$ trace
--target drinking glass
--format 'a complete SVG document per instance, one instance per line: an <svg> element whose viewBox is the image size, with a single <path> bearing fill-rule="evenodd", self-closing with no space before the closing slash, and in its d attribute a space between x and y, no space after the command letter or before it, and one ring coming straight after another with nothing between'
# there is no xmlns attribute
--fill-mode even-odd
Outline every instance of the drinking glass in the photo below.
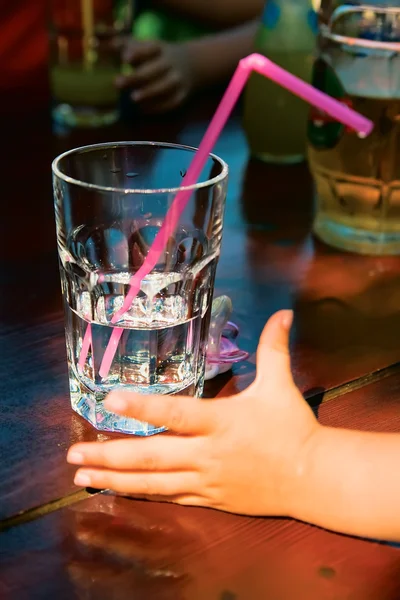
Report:
<svg viewBox="0 0 400 600"><path fill-rule="evenodd" d="M65 308L67 354L72 408L99 429L147 435L161 431L149 425L105 411L103 401L108 392L119 387L142 393L201 395L203 390L206 352L215 274L221 243L228 168L220 158L210 154L197 184L187 187L192 193L150 272L141 279L136 295L124 305L131 286L131 278L137 273L156 246L155 239L167 214L175 209L173 202L196 149L175 144L144 142L120 142L94 145L67 151L52 162L57 235L62 289ZM118 339L110 342L117 331Z"/></svg>
<svg viewBox="0 0 400 600"><path fill-rule="evenodd" d="M118 119L118 92L113 82L121 69L119 53L114 46L117 37L130 34L132 29L133 2L129 0L50 0L50 79L54 104L53 117L56 122L67 126L94 127L111 124Z"/></svg>
<svg viewBox="0 0 400 600"><path fill-rule="evenodd" d="M363 2L361 6L342 5L334 10L325 25L321 25L319 40L319 57L314 66L314 85L369 118L375 124L372 133L363 139L350 129L312 108L308 130L309 147L308 154L311 171L315 180L317 193L317 210L313 229L316 235L327 243L337 248L363 254L378 255L400 255L400 15L400 8L368 6Z"/></svg>

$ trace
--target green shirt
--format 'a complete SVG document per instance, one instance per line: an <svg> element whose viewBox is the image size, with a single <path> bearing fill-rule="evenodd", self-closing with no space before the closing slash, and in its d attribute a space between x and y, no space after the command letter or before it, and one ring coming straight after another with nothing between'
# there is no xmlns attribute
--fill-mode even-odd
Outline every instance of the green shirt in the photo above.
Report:
<svg viewBox="0 0 400 600"><path fill-rule="evenodd" d="M147 10L145 5L144 10L140 11L134 22L133 30L133 34L136 39L141 40L157 39L172 42L181 42L200 37L212 32L207 27L196 24L192 20L183 18L168 14L164 11L160 10Z"/></svg>

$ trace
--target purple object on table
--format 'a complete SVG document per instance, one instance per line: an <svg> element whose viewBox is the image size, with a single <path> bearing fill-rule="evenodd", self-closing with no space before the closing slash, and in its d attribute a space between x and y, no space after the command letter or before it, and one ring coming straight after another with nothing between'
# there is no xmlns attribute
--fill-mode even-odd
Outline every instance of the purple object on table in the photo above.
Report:
<svg viewBox="0 0 400 600"><path fill-rule="evenodd" d="M235 341L239 333L239 329L236 324L228 320L232 312L232 303L229 297L225 296L220 296L213 301L208 343L205 379L209 380L220 374L228 371L233 364L246 360L250 356L248 352L240 350Z"/></svg>

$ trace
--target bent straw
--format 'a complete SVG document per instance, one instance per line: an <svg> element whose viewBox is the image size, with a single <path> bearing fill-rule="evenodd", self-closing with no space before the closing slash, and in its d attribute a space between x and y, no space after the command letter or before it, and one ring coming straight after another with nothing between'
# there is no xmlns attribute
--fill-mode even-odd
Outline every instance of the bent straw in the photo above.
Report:
<svg viewBox="0 0 400 600"><path fill-rule="evenodd" d="M293 75L263 56L255 53L241 60L216 111L182 182L181 186L149 251L141 267L131 278L129 291L122 306L112 318L111 323L115 324L130 307L133 300L139 291L142 279L148 275L157 263L160 256L164 250L169 237L176 227L193 190L188 188L196 183L206 162L244 87L251 72L256 71L287 89L307 102L356 131L364 138L372 131L373 123L344 104L334 99ZM103 378L107 377L124 328L114 327L98 373ZM90 323L86 330L79 362L80 366L84 365L91 343L91 328Z"/></svg>

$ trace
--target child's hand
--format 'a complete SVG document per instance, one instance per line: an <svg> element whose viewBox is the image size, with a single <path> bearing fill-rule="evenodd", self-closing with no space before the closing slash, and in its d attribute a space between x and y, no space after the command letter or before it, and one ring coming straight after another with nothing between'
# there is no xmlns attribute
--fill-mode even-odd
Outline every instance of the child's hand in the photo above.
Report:
<svg viewBox="0 0 400 600"><path fill-rule="evenodd" d="M257 357L257 376L255 382L246 390L236 396L212 400L165 396L149 396L117 391L111 394L106 401L106 408L159 426L166 425L172 433L146 438L124 439L100 443L81 443L71 447L68 456L69 463L84 465L76 474L75 483L79 485L111 489L117 492L186 504L213 507L227 511L255 515L292 515L291 503L296 494L296 480L300 479L309 441L320 428L311 410L294 384L291 376L288 349L288 337L292 315L290 311L281 311L270 319L261 337Z"/></svg>
<svg viewBox="0 0 400 600"><path fill-rule="evenodd" d="M123 62L133 67L132 73L118 76L115 84L120 88L132 88L131 99L140 106L143 112L150 113L163 113L179 107L186 99L192 90L193 80L190 65L189 55L183 44L172 44L155 41L144 42L130 41L125 47L122 54Z"/></svg>

